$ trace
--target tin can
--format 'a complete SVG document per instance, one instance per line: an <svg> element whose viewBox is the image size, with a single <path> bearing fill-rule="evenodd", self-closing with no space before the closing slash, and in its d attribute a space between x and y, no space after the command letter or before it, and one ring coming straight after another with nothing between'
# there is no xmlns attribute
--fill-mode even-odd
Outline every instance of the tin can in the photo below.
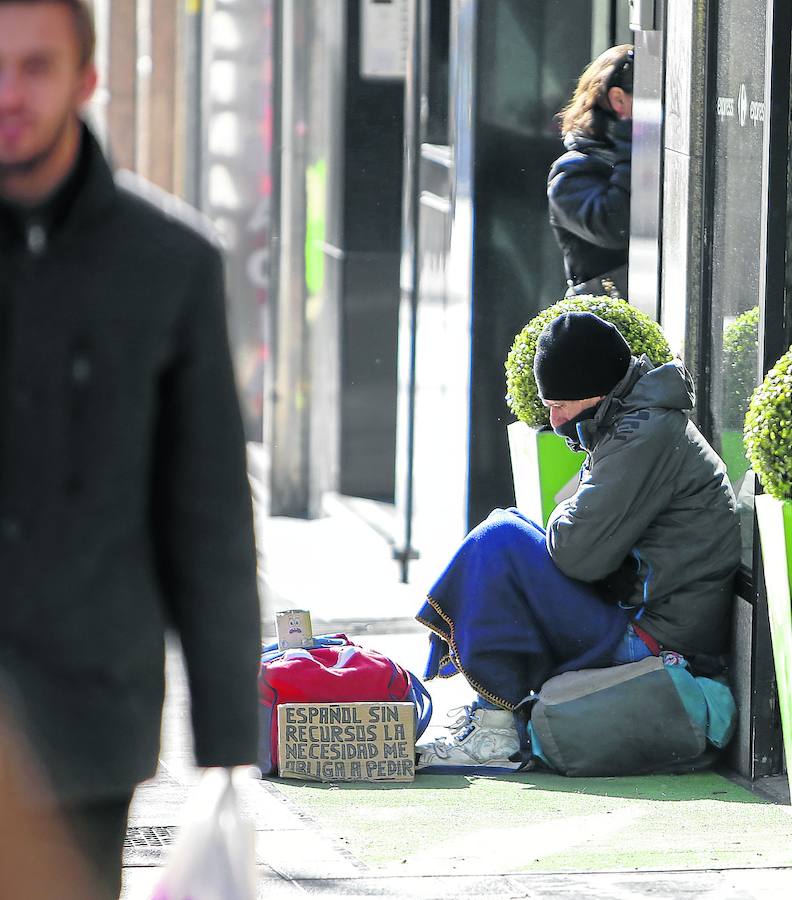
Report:
<svg viewBox="0 0 792 900"><path fill-rule="evenodd" d="M313 645L313 638L310 611L301 609L291 609L293 610L276 611L275 617L276 631L279 649L309 647Z"/></svg>

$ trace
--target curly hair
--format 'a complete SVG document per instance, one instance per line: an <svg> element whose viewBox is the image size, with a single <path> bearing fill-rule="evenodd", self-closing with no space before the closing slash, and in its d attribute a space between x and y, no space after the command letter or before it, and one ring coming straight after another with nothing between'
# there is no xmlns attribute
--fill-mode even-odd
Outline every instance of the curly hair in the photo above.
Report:
<svg viewBox="0 0 792 900"><path fill-rule="evenodd" d="M571 100L558 114L561 124L561 130L564 135L573 132L595 137L601 134L609 117L613 116L607 96L611 87L621 87L628 95L633 93L633 44L622 44L607 49L586 67L579 79Z"/></svg>
<svg viewBox="0 0 792 900"><path fill-rule="evenodd" d="M68 8L72 16L80 50L80 65L84 66L91 62L94 56L96 38L92 6L90 0L0 0L0 5L20 4L25 5L41 4L47 2L62 5Z"/></svg>

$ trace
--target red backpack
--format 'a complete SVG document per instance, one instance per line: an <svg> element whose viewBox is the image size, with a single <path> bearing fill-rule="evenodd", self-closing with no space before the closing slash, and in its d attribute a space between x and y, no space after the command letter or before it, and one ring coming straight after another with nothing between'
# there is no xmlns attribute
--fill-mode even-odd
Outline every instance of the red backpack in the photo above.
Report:
<svg viewBox="0 0 792 900"><path fill-rule="evenodd" d="M258 681L260 730L258 764L263 775L278 774L278 756L277 706L283 703L414 702L416 710L416 737L420 736L428 725L432 710L431 698L418 678L389 658L378 652L353 643L343 633L314 638L314 647L281 650L274 644L263 647Z"/></svg>

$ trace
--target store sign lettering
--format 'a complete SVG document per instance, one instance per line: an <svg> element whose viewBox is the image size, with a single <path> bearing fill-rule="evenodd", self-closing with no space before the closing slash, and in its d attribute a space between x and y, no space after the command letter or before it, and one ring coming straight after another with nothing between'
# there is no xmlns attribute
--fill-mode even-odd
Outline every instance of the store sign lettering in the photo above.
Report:
<svg viewBox="0 0 792 900"><path fill-rule="evenodd" d="M764 101L752 101L750 105L750 113L749 113L751 121L755 124L763 123L765 120L765 105Z"/></svg>
<svg viewBox="0 0 792 900"><path fill-rule="evenodd" d="M754 100L748 101L747 89L744 83L740 85L736 100L734 96L718 96L716 104L716 114L723 121L728 118L737 118L743 128L749 120L754 125L759 125L765 122L765 102L761 100Z"/></svg>
<svg viewBox="0 0 792 900"><path fill-rule="evenodd" d="M717 98L717 115L723 119L734 116L734 98L722 96Z"/></svg>

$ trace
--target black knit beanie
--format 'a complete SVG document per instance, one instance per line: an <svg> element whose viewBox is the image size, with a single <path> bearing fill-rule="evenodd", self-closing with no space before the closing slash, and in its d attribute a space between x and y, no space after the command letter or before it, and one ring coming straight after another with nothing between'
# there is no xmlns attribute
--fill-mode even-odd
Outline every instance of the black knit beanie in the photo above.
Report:
<svg viewBox="0 0 792 900"><path fill-rule="evenodd" d="M538 339L534 362L534 373L540 397L549 400L578 400L607 395L627 373L631 357L630 348L617 328L590 312L569 312L555 318L543 330Z"/></svg>

